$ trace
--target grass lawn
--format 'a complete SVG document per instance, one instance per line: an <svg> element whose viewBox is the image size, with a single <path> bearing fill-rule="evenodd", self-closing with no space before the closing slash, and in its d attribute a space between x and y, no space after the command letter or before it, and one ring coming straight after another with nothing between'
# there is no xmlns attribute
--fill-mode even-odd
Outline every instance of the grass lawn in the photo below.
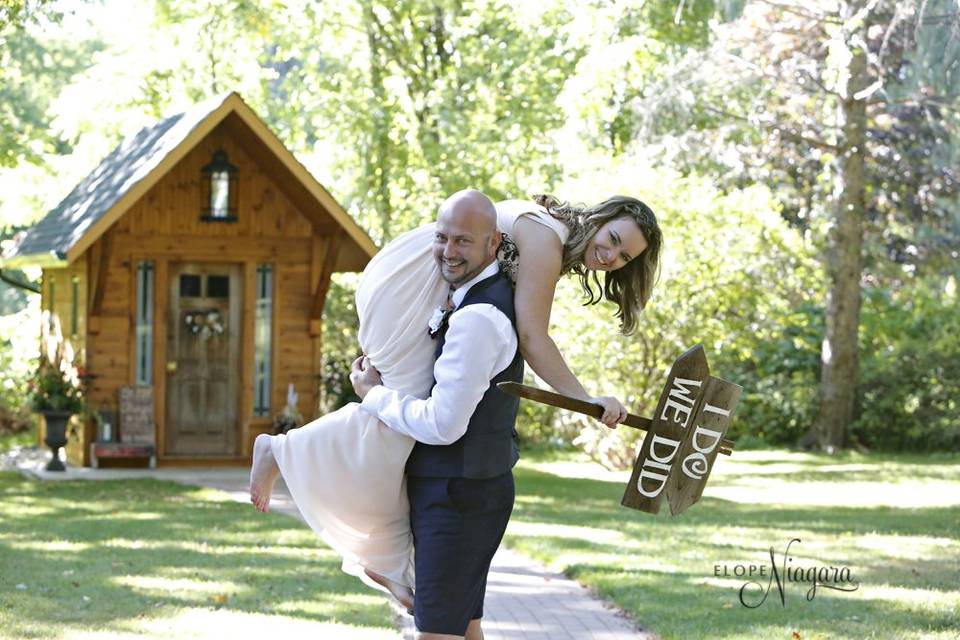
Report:
<svg viewBox="0 0 960 640"><path fill-rule="evenodd" d="M518 498L506 544L572 576L632 614L640 624L667 639L721 638L728 639L960 639L960 455L896 456L848 454L834 457L777 451L738 452L719 461L702 501L674 519L665 505L656 517L618 506L628 474L608 472L574 454L529 453L517 471ZM788 541L799 537L790 550L789 567L848 567L859 589L851 594L818 587L811 601L806 598L811 583L785 581L783 604L775 581L762 605L752 610L741 605L738 593L748 578L715 576L718 565L734 572L736 565L766 565L767 575L758 579L765 591L770 579L770 547L781 565ZM758 586L744 596L751 605L761 598Z"/></svg>
<svg viewBox="0 0 960 640"><path fill-rule="evenodd" d="M235 503L222 493L153 480L39 483L8 472L0 474L0 638L193 638L232 637L368 639L399 638L386 599L340 571L338 558L297 520L280 514L254 514L249 505Z"/></svg>
<svg viewBox="0 0 960 640"><path fill-rule="evenodd" d="M753 451L720 460L703 500L678 518L636 512L618 506L627 474L608 472L574 454L527 452L516 472L519 498L505 544L571 575L631 613L638 622L667 640L676 639L960 638L960 456L822 456L774 451ZM387 600L340 572L338 559L299 522L281 514L252 515L249 505L235 503L222 493L151 480L38 483L0 472L0 638L252 637L397 638ZM850 594L819 587L812 601L806 599L810 583L785 581L782 604L775 582L762 605L748 610L737 596L747 578L715 575L718 567L764 566L768 573L757 581L768 586L771 546L779 564L791 538L791 567L848 566L858 589ZM758 586L746 596L756 602L761 590Z"/></svg>
<svg viewBox="0 0 960 640"><path fill-rule="evenodd" d="M37 438L36 431L32 429L31 430L15 433L0 433L0 453L6 452L14 448L21 447L33 446L37 445Z"/></svg>

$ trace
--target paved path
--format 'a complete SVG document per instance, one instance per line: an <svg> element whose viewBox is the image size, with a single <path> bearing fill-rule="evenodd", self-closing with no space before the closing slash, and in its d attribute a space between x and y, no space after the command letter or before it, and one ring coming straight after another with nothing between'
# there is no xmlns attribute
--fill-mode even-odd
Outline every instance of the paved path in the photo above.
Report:
<svg viewBox="0 0 960 640"><path fill-rule="evenodd" d="M483 626L486 640L597 640L656 639L654 634L637 630L636 626L621 614L591 596L587 590L574 581L554 572L519 554L501 548L494 559L488 579ZM183 469L179 468L141 469L100 469L68 467L66 473L45 472L36 454L20 461L19 470L26 476L44 480L86 479L93 480L150 477L217 489L225 492L239 502L249 502L247 490L248 475L246 469ZM280 479L277 484L271 504L271 509L302 519ZM397 606L396 610L404 636L413 639L413 620Z"/></svg>

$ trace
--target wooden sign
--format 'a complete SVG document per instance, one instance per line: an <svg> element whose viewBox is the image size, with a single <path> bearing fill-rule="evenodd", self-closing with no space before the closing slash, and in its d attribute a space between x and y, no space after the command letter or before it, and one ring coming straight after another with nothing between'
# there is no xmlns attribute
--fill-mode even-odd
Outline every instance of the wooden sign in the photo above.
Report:
<svg viewBox="0 0 960 640"><path fill-rule="evenodd" d="M668 501L672 515L678 515L699 500L718 454L731 455L734 443L724 437L743 389L739 386L709 375L709 368L703 346L697 345L680 356L671 367L666 385L660 397L653 420L629 414L622 424L647 431L629 482L621 502L623 506L657 514L664 499ZM498 383L500 390L522 397L599 418L604 409L598 405L541 389L511 382Z"/></svg>
<svg viewBox="0 0 960 640"><path fill-rule="evenodd" d="M660 397L652 422L652 426L645 437L629 483L621 501L622 505L651 513L657 513L666 495L664 491L679 450L683 442L690 419L698 407L704 390L703 384L709 376L709 368L703 348L699 345L682 354L671 367L666 386Z"/></svg>
<svg viewBox="0 0 960 640"><path fill-rule="evenodd" d="M120 440L125 444L144 444L155 445L154 396L152 386L141 385L137 386L122 386L119 391Z"/></svg>
<svg viewBox="0 0 960 640"><path fill-rule="evenodd" d="M672 515L678 515L700 499L719 450L718 446L730 425L732 411L738 402L742 391L742 387L708 375L699 408L687 427L687 431L677 455L678 467L669 477L665 491Z"/></svg>
<svg viewBox="0 0 960 640"><path fill-rule="evenodd" d="M657 513L664 498L669 502L672 515L678 515L700 499L718 453L722 451L725 441L724 436L743 389L739 386L709 375L709 369L703 347L698 345L682 355L673 365L665 388L661 395L651 429L645 438L630 481L622 499L621 505L651 513Z"/></svg>

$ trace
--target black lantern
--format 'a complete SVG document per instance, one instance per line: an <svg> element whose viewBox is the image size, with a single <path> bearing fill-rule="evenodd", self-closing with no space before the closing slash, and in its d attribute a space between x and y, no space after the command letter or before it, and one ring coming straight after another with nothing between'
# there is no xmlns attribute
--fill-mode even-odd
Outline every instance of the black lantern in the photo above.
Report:
<svg viewBox="0 0 960 640"><path fill-rule="evenodd" d="M237 167L231 164L226 153L222 148L215 152L211 162L202 168L201 192L202 196L201 211L202 209L201 221L214 221L233 222L237 220Z"/></svg>

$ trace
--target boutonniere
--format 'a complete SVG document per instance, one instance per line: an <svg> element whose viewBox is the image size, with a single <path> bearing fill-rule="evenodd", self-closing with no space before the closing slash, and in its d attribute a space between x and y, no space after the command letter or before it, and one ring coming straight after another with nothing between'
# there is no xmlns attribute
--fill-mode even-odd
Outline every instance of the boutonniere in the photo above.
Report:
<svg viewBox="0 0 960 640"><path fill-rule="evenodd" d="M452 310L447 308L444 306L440 306L435 309L428 323L428 331L431 338L435 339L446 319Z"/></svg>

